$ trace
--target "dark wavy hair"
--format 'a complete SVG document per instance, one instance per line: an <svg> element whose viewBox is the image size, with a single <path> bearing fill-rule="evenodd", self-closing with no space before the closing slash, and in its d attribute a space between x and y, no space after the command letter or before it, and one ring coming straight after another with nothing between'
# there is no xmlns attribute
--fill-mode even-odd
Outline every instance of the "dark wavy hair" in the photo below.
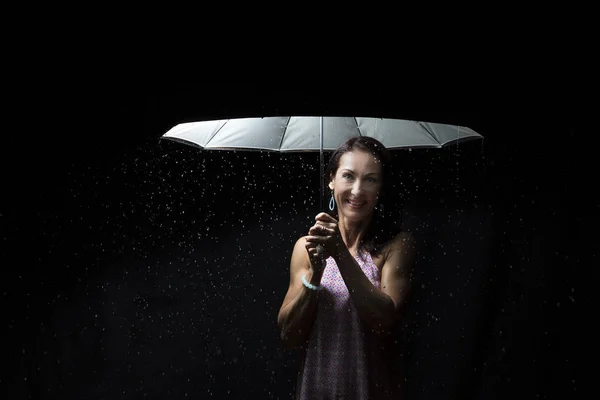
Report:
<svg viewBox="0 0 600 400"><path fill-rule="evenodd" d="M386 201L391 197L386 192L386 187L389 187L390 175L391 154L387 148L375 138L364 136L357 136L349 139L338 147L331 155L325 173L325 177L330 181L335 175L339 166L339 162L343 154L351 151L358 150L370 153L381 163L382 179L382 185L377 206L375 208L372 219L362 240L358 245L358 253L362 254L365 250L373 256L379 255L385 244L395 237L401 230L399 218L394 217L398 215L395 211L395 204ZM337 206L334 212L337 214Z"/></svg>

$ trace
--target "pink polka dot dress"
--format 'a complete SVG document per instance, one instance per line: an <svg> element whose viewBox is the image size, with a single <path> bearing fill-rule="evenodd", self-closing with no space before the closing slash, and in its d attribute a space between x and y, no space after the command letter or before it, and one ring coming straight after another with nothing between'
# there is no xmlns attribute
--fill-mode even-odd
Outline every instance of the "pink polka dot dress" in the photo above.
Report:
<svg viewBox="0 0 600 400"><path fill-rule="evenodd" d="M365 400L398 399L396 393L391 392L390 378L383 354L385 350L384 341L376 336L367 325L363 323L355 308L346 285L334 260L331 256L327 262L321 281L322 291L319 295L317 310L306 347L304 347L297 381L296 400ZM376 288L380 288L381 274L370 254L355 258L366 276Z"/></svg>

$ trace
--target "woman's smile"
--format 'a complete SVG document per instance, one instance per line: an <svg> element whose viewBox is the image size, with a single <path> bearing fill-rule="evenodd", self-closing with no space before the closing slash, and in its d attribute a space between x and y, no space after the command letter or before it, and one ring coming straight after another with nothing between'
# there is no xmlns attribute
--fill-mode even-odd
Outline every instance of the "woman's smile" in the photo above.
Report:
<svg viewBox="0 0 600 400"><path fill-rule="evenodd" d="M346 201L350 208L357 209L361 208L366 202L362 201L357 201L349 199Z"/></svg>

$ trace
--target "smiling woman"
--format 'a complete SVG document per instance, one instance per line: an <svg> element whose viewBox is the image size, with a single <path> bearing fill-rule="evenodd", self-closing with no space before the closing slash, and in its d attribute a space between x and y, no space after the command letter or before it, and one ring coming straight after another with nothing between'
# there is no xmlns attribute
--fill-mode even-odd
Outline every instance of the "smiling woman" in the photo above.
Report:
<svg viewBox="0 0 600 400"><path fill-rule="evenodd" d="M278 316L278 324L284 344L289 347L302 347L303 351L297 385L297 399L333 398L354 399L390 399L399 396L401 377L392 373L387 359L390 355L391 333L406 302L410 286L411 269L414 257L414 242L408 233L395 230L396 223L383 214L384 187L388 180L389 153L381 143L371 137L356 137L347 141L334 152L330 160L326 175L332 195L330 203L331 214L320 213L306 235L297 241L292 253L290 265L290 284Z"/></svg>

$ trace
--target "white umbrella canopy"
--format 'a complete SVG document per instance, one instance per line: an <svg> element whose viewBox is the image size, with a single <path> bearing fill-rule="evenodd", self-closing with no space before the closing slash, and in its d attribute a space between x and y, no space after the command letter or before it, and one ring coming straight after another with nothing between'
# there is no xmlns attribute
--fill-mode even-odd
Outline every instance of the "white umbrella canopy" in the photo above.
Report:
<svg viewBox="0 0 600 400"><path fill-rule="evenodd" d="M351 137L360 136L369 136L379 140L387 149L424 148L440 148L452 143L484 138L479 134L468 127L408 120L358 117L300 116L284 116L278 117L223 119L177 124L160 138L187 144L207 150L226 150L292 152L320 152L321 210L324 204L324 151L332 151Z"/></svg>
<svg viewBox="0 0 600 400"><path fill-rule="evenodd" d="M460 141L478 139L483 137L468 127L395 119L348 117L334 117L291 116L287 117L242 118L182 123L175 126L161 137L210 150L252 150L285 152L332 151L349 138L356 136L371 136L378 140L388 149L413 148L440 148L448 144Z"/></svg>

